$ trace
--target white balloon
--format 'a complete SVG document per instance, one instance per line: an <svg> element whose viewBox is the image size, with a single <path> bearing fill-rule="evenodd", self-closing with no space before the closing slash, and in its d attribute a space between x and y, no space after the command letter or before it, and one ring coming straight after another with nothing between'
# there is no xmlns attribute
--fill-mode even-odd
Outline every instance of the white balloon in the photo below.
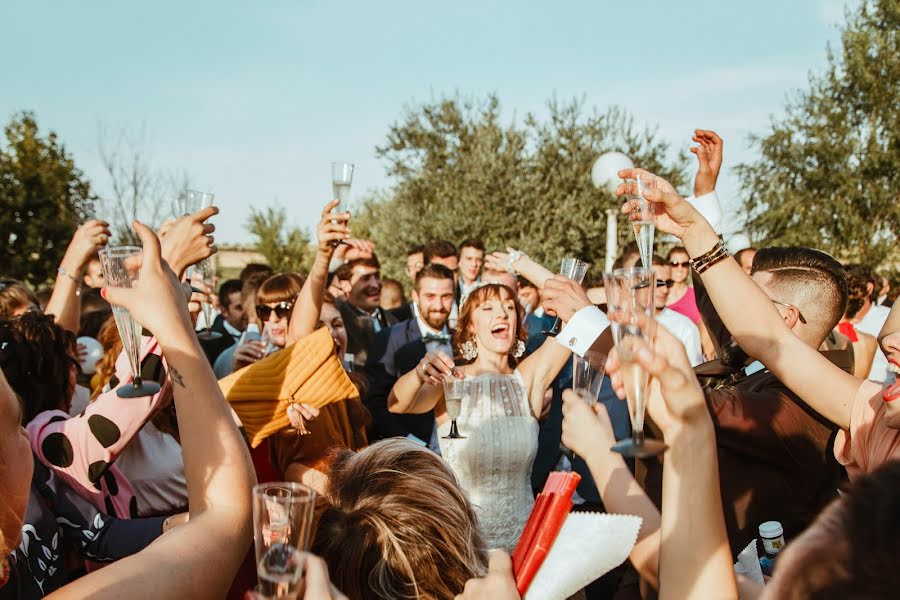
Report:
<svg viewBox="0 0 900 600"><path fill-rule="evenodd" d="M85 346L86 352L86 356L82 359L81 364L82 370L84 374L91 375L95 373L96 369L96 364L102 357L104 353L104 349L101 343L97 340L91 337L83 336L76 339L77 344Z"/></svg>
<svg viewBox="0 0 900 600"><path fill-rule="evenodd" d="M597 158L592 168L591 174L592 182L596 188L606 188L611 194L615 194L615 190L621 182L617 172L623 169L634 168L634 163L629 157L620 152L607 152Z"/></svg>

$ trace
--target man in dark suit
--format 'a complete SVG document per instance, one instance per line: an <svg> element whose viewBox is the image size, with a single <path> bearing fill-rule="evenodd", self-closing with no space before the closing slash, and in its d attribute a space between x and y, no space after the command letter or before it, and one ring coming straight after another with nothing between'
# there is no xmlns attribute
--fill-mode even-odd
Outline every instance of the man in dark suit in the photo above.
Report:
<svg viewBox="0 0 900 600"><path fill-rule="evenodd" d="M417 316L383 331L377 336L366 365L366 373L370 383L367 399L367 405L374 418L374 440L389 437L412 437L436 450L436 445L432 443L434 424L433 410L423 414L393 414L388 409L388 401L392 387L399 377L415 369L427 352L440 350L449 356L453 355L447 324L454 299L454 273L442 265L434 263L425 267L417 274L413 296L417 306Z"/></svg>
<svg viewBox="0 0 900 600"><path fill-rule="evenodd" d="M381 295L381 281L380 264L374 254L372 257L355 259L341 266L336 273L339 285L344 293L346 298L337 301L336 305L342 316L348 336L347 354L353 354L355 367L361 368L365 366L368 354L371 350L376 334L397 323L397 318L379 307Z"/></svg>
<svg viewBox="0 0 900 600"><path fill-rule="evenodd" d="M218 291L219 313L215 318L210 329L221 334L221 337L207 340L200 340L203 349L209 360L211 365L215 363L216 358L226 349L238 342L244 327L244 314L241 299L241 292L242 286L239 280L234 279L223 282Z"/></svg>

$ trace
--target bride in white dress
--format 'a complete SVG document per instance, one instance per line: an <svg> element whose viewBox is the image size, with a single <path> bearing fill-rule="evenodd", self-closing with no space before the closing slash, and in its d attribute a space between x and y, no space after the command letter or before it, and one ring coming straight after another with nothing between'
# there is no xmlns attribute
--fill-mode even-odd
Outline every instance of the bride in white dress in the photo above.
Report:
<svg viewBox="0 0 900 600"><path fill-rule="evenodd" d="M475 506L480 528L489 548L513 550L534 502L530 481L531 471L538 444L538 419L543 412L545 393L571 352L550 338L534 353L520 362L526 337L523 324L524 311L512 290L504 285L488 284L472 292L461 310L453 340L454 350L461 355L460 366L456 366L451 358L440 352L428 353L415 369L399 379L392 390L388 403L390 411L400 413L423 413L434 409L439 432L441 453ZM445 408L442 380L451 376L468 382L457 424L463 439L445 439L451 424Z"/></svg>

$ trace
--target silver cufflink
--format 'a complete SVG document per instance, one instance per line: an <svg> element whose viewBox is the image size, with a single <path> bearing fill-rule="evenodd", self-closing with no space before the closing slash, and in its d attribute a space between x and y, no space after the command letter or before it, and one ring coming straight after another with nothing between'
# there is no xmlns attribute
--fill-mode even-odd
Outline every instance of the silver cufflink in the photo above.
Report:
<svg viewBox="0 0 900 600"><path fill-rule="evenodd" d="M569 342L569 346L572 347L577 344L577 339L573 337L574 338L570 338Z"/></svg>

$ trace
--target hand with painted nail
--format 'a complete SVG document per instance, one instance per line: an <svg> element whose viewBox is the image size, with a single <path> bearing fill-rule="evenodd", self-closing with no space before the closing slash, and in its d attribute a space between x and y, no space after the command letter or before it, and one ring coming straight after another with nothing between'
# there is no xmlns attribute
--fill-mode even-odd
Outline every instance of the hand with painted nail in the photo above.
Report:
<svg viewBox="0 0 900 600"><path fill-rule="evenodd" d="M702 389L694 373L683 344L662 326L656 324L652 343L639 342L637 357L639 363L646 369L651 377L647 405L650 416L667 437L675 430L687 427L712 425ZM621 367L617 350L613 348L607 362L607 373L618 397L624 399L624 387L620 371ZM652 324L648 322L648 329Z"/></svg>

